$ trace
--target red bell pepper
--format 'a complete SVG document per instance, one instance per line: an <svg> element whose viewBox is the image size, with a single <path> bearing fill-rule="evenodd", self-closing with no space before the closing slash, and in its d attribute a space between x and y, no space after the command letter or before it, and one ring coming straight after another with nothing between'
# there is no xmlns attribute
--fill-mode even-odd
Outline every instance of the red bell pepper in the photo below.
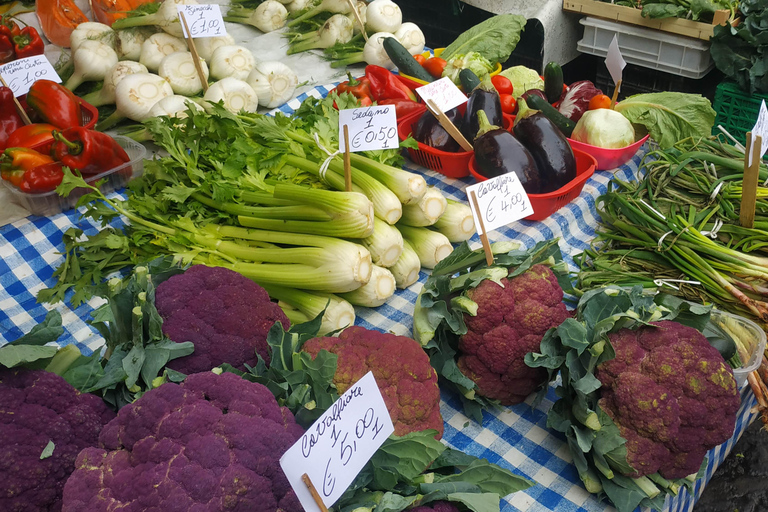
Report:
<svg viewBox="0 0 768 512"><path fill-rule="evenodd" d="M28 26L21 30L20 34L13 37L14 45L14 49L17 59L25 58L37 55L42 55L44 52L44 45L45 45L38 32L34 27Z"/></svg>
<svg viewBox="0 0 768 512"><path fill-rule="evenodd" d="M15 54L14 45L11 39L5 33L0 33L0 65L10 62L15 60Z"/></svg>
<svg viewBox="0 0 768 512"><path fill-rule="evenodd" d="M92 175L101 173L122 165L131 159L125 151L112 137L107 134L81 127L74 127L60 132L56 131L53 135L56 140L51 150L53 157L67 167L78 170L84 175Z"/></svg>
<svg viewBox="0 0 768 512"><path fill-rule="evenodd" d="M6 34L10 39L20 34L21 30L19 26L13 18L6 14L0 17L0 34Z"/></svg>
<svg viewBox="0 0 768 512"><path fill-rule="evenodd" d="M12 133L24 126L24 124L16 108L13 98L14 98L12 90L8 87L0 86L0 150L4 150L8 146L7 142Z"/></svg>
<svg viewBox="0 0 768 512"><path fill-rule="evenodd" d="M399 120L415 112L422 112L426 110L425 105L408 99L385 99L377 102L378 105L393 105L396 111L396 115Z"/></svg>
<svg viewBox="0 0 768 512"><path fill-rule="evenodd" d="M35 167L25 172L18 186L23 192L30 193L39 193L53 191L63 181L63 165L59 162L52 162Z"/></svg>
<svg viewBox="0 0 768 512"><path fill-rule="evenodd" d="M377 102L384 99L409 99L416 102L416 97L415 92L398 80L396 76L384 67L373 65L368 65L365 69L365 74L370 82L371 91L373 98Z"/></svg>
<svg viewBox="0 0 768 512"><path fill-rule="evenodd" d="M362 99L366 98L371 99L371 95L370 82L368 78L364 76L358 79L353 78L350 72L347 72L348 77L348 81L340 83L336 88L335 91L339 94L346 92L351 94L357 98Z"/></svg>
<svg viewBox="0 0 768 512"><path fill-rule="evenodd" d="M39 166L53 162L53 158L28 148L22 148L13 147L6 148L0 158L0 175L1 177L19 187L26 172Z"/></svg>
<svg viewBox="0 0 768 512"><path fill-rule="evenodd" d="M14 131L9 137L6 145L9 147L25 147L30 148L46 142L50 142L54 141L53 132L57 128L51 124L39 123L34 123L28 125L22 126Z"/></svg>
<svg viewBox="0 0 768 512"><path fill-rule="evenodd" d="M26 97L28 106L45 122L51 124L60 129L65 129L79 126L81 122L81 108L78 99L70 90L55 82L48 80L37 80L32 85Z"/></svg>

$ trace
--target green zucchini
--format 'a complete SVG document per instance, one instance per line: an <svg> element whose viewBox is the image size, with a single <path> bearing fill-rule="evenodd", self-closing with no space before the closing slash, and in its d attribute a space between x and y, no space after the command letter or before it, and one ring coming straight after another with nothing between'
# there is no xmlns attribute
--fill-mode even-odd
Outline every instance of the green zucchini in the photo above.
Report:
<svg viewBox="0 0 768 512"><path fill-rule="evenodd" d="M549 62L545 67L543 76L544 80L544 92L547 99L550 103L556 102L562 96L564 82L563 79L563 71L559 64L555 62Z"/></svg>
<svg viewBox="0 0 768 512"><path fill-rule="evenodd" d="M576 125L576 123L563 115L543 98L542 97L533 94L526 96L525 100L530 108L541 111L547 118L555 124L566 137L570 137Z"/></svg>
<svg viewBox="0 0 768 512"><path fill-rule="evenodd" d="M477 76L472 70L465 68L460 71L459 76L460 82L465 93L470 94L481 82Z"/></svg>
<svg viewBox="0 0 768 512"><path fill-rule="evenodd" d="M713 338L708 338L709 343L719 351L724 360L728 361L730 359L736 354L737 350L736 344L732 339L728 339L720 337Z"/></svg>
<svg viewBox="0 0 768 512"><path fill-rule="evenodd" d="M395 37L387 37L382 44L387 54L398 69L400 73L410 76L429 83L434 82L434 77L428 73L401 43Z"/></svg>

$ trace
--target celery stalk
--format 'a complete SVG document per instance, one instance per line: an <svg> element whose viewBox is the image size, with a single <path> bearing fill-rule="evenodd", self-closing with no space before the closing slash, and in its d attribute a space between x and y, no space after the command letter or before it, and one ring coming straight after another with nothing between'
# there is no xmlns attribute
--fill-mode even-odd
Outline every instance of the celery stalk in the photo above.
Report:
<svg viewBox="0 0 768 512"><path fill-rule="evenodd" d="M408 241L404 240L402 253L395 264L389 268L395 279L397 288L404 289L418 281L421 265L420 259Z"/></svg>
<svg viewBox="0 0 768 512"><path fill-rule="evenodd" d="M432 227L443 234L453 243L459 243L471 239L475 232L475 226L471 208L466 204L448 199L445 212L437 220Z"/></svg>
<svg viewBox="0 0 768 512"><path fill-rule="evenodd" d="M409 242L418 256L422 267L430 269L434 268L438 262L445 258L452 252L453 248L447 237L438 232L422 227L414 227L398 224L397 227L401 232L405 240Z"/></svg>
<svg viewBox="0 0 768 512"><path fill-rule="evenodd" d="M392 273L384 267L373 265L372 270L371 278L368 283L353 291L340 294L341 298L345 299L354 305L368 307L377 307L383 305L394 293L396 285L395 279Z"/></svg>
<svg viewBox="0 0 768 512"><path fill-rule="evenodd" d="M396 263L402 253L403 247L403 237L397 228L388 224L380 219L374 218L374 232L369 236L360 240L361 244L368 249L371 254L373 263L385 267L390 267Z"/></svg>

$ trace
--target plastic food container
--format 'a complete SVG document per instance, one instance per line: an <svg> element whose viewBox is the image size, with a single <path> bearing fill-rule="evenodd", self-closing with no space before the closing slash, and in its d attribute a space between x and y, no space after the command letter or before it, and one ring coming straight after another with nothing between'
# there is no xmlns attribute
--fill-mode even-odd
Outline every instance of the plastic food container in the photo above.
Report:
<svg viewBox="0 0 768 512"><path fill-rule="evenodd" d="M428 83L417 78L402 74L400 75L416 84L416 87L419 87ZM502 70L502 66L501 63L496 63L496 66L492 72L490 72L490 76L494 76L499 74ZM440 57L441 53L446 49L444 48L436 48L434 51L434 57ZM427 59L433 56L429 51L426 51L421 54Z"/></svg>
<svg viewBox="0 0 768 512"><path fill-rule="evenodd" d="M408 148L409 156L414 163L433 170L451 178L461 178L469 175L469 163L474 153L472 151L450 152L441 151L419 142L418 149ZM426 110L426 105L423 110L409 115L398 121L398 131L401 142L406 139L412 132L414 126ZM514 122L515 116L503 114L503 124L505 129L509 129ZM466 103L457 107L462 114L466 111Z"/></svg>
<svg viewBox="0 0 768 512"><path fill-rule="evenodd" d="M528 220L541 220L545 219L579 196L586 182L594 173L597 164L594 157L573 147L574 155L576 159L576 177L561 188L551 192L542 194L528 194L534 213L524 219ZM473 153L469 165L470 173L479 181L484 181L488 179L478 173Z"/></svg>
<svg viewBox="0 0 768 512"><path fill-rule="evenodd" d="M751 348L749 361L742 361L743 366L733 370L734 377L739 388L740 388L746 383L748 374L757 369L760 365L766 346L766 335L765 331L752 321L741 316L718 310L711 310L710 321L722 327L725 319L736 322L742 329L745 335L741 337L740 341ZM729 334L736 335L729 330Z"/></svg>
<svg viewBox="0 0 768 512"><path fill-rule="evenodd" d="M86 178L89 184L105 178L106 182L102 185L101 190L105 194L123 187L132 179L143 174L143 161L147 151L143 145L123 136L112 137L124 148L129 157L130 161L108 171ZM33 194L25 193L5 180L0 180L15 198L16 202L25 208L32 214L42 216L53 215L74 207L78 199L88 191L87 189L75 189L66 197L59 196L55 191Z"/></svg>
<svg viewBox="0 0 768 512"><path fill-rule="evenodd" d="M594 157L597 163L596 170L613 170L623 165L631 159L639 149L648 139L650 135L646 135L645 137L628 146L621 148L610 149L598 147L568 138L568 140L573 149L577 149L589 154Z"/></svg>

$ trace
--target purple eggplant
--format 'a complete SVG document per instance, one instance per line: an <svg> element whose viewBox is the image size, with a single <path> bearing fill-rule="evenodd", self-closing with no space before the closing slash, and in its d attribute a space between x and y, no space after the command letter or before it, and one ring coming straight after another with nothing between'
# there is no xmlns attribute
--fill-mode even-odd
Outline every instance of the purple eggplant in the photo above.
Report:
<svg viewBox="0 0 768 512"><path fill-rule="evenodd" d="M541 182L534 158L531 154L510 132L489 123L484 111L480 110L477 114L480 128L477 136L474 140L474 147L475 157L478 173L487 178L493 178L506 173L515 172L527 194L536 194L541 192Z"/></svg>
<svg viewBox="0 0 768 512"><path fill-rule="evenodd" d="M413 128L412 133L414 139L421 143L441 151L450 152L458 152L463 150L460 146L440 124L436 117L427 110L419 119ZM458 129L461 129L462 123L462 116L456 107L444 113L446 116Z"/></svg>
<svg viewBox="0 0 768 512"><path fill-rule="evenodd" d="M488 79L472 90L467 103L462 130L462 134L470 141L474 139L477 135L479 130L479 126L477 113L482 110L488 119L490 125L503 126L503 115L499 95L495 88Z"/></svg>

